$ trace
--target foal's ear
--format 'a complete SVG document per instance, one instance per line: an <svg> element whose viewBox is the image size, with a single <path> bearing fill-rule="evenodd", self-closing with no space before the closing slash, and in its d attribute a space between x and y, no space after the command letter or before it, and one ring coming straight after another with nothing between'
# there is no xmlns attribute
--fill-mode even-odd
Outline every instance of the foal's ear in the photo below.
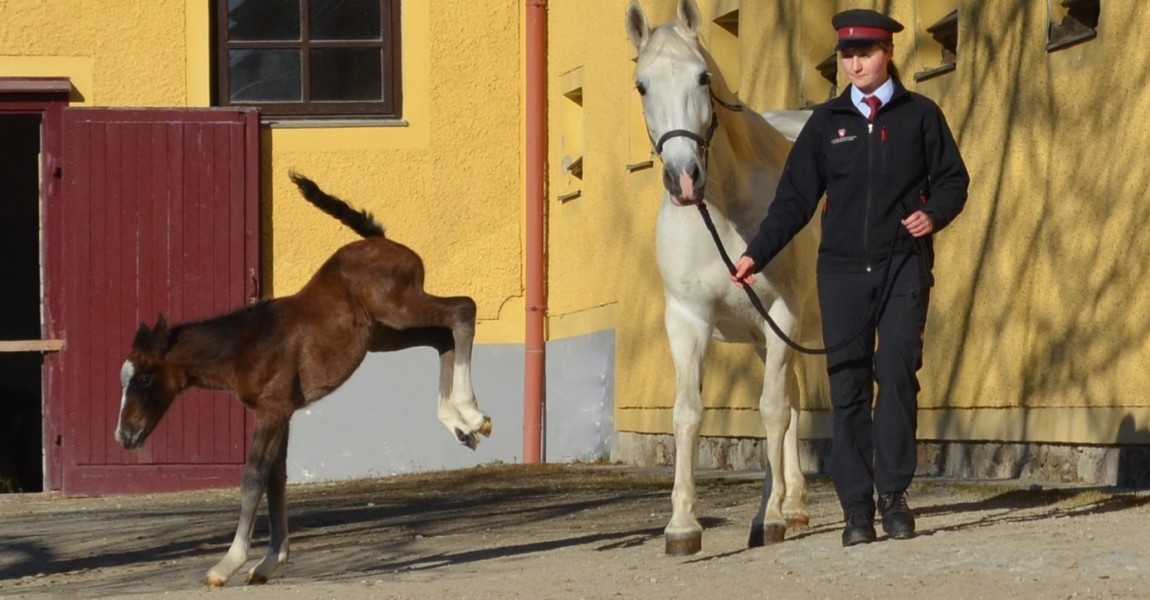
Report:
<svg viewBox="0 0 1150 600"><path fill-rule="evenodd" d="M170 329L166 317L160 313L154 326L150 329L143 323L138 331L134 345L153 353L157 354L161 354L166 350L167 342L170 333Z"/></svg>
<svg viewBox="0 0 1150 600"><path fill-rule="evenodd" d="M132 345L133 348L140 348L146 345L150 337L151 330L145 323L141 322L133 340Z"/></svg>
<svg viewBox="0 0 1150 600"><path fill-rule="evenodd" d="M702 21L701 14L695 0L680 0L678 7L678 19L693 32L697 34L700 30Z"/></svg>
<svg viewBox="0 0 1150 600"><path fill-rule="evenodd" d="M631 0L626 9L626 19L625 24L628 36L631 42L638 51L648 40L650 32L650 28L647 20L637 0Z"/></svg>

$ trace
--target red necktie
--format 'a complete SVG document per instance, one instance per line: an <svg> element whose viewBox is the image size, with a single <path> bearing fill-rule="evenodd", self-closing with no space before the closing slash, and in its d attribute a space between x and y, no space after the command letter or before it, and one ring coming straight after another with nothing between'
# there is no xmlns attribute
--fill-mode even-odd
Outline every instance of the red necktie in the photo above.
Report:
<svg viewBox="0 0 1150 600"><path fill-rule="evenodd" d="M864 102L870 107L871 111L867 121L873 123L877 115L879 108L882 104L882 100L876 96L864 96Z"/></svg>

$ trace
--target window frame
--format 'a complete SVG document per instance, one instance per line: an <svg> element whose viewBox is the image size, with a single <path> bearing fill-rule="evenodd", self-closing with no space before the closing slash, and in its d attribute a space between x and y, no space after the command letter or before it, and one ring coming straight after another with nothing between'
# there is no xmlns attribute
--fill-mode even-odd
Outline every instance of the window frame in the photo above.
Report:
<svg viewBox="0 0 1150 600"><path fill-rule="evenodd" d="M309 0L300 0L300 40L234 41L228 40L228 0L212 0L212 48L213 52L212 95L216 107L257 107L263 117L290 120L323 119L402 119L402 77L401 0L380 0L381 40L333 40L313 41L308 38ZM320 48L375 48L381 48L381 70L382 96L379 101L311 101L310 63L309 50ZM239 49L284 49L300 51L301 100L289 102L233 102L229 96L229 51Z"/></svg>

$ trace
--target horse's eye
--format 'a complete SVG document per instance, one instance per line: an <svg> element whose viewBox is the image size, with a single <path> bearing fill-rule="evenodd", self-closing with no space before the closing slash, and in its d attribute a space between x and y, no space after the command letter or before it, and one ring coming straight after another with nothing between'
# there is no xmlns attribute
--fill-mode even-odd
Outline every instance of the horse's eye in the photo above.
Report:
<svg viewBox="0 0 1150 600"><path fill-rule="evenodd" d="M699 77L699 86L707 86L710 82L711 76L709 72L702 72Z"/></svg>
<svg viewBox="0 0 1150 600"><path fill-rule="evenodd" d="M144 388L150 387L153 381L152 376L147 374L142 374L137 377L137 381L138 385Z"/></svg>
<svg viewBox="0 0 1150 600"><path fill-rule="evenodd" d="M637 82L635 88L636 86L636 89L640 95L644 95L646 94L647 90L646 86L641 82Z"/></svg>

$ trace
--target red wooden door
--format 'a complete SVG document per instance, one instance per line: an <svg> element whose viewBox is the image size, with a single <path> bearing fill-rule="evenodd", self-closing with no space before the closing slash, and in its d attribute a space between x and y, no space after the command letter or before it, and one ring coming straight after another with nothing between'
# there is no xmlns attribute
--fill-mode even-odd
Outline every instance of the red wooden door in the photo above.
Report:
<svg viewBox="0 0 1150 600"><path fill-rule="evenodd" d="M64 350L46 357L45 402L54 404L55 447L49 447L49 485L67 494L108 494L149 492L238 485L249 442L250 422L245 408L230 395L194 390L180 397L142 449L126 452L112 439L120 404L120 369L139 323L152 324L161 311L174 323L200 319L237 309L258 296L259 169L258 116L255 111L215 110L65 109L54 173L59 190L48 194L44 217L46 324L53 336L64 340Z"/></svg>

